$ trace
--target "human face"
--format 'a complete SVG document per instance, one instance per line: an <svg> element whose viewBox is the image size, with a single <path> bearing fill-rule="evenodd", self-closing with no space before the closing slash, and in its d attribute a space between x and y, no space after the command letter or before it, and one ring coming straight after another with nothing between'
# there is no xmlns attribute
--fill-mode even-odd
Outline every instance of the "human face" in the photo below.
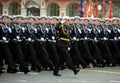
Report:
<svg viewBox="0 0 120 83"><path fill-rule="evenodd" d="M68 26L69 25L69 21L67 20L65 20L64 24Z"/></svg>
<svg viewBox="0 0 120 83"><path fill-rule="evenodd" d="M36 21L32 18L30 18L29 21L29 23L34 24L35 22Z"/></svg>
<svg viewBox="0 0 120 83"><path fill-rule="evenodd" d="M16 21L17 23L21 24L23 21L23 19L21 18L17 18Z"/></svg>
<svg viewBox="0 0 120 83"><path fill-rule="evenodd" d="M46 23L46 19L44 18L42 18L41 21L42 24L45 24Z"/></svg>
<svg viewBox="0 0 120 83"><path fill-rule="evenodd" d="M8 19L10 18L6 17L3 17L3 19L2 19L4 23L8 23Z"/></svg>
<svg viewBox="0 0 120 83"><path fill-rule="evenodd" d="M116 25L120 23L119 22L118 20L114 20L113 23L114 24Z"/></svg>
<svg viewBox="0 0 120 83"><path fill-rule="evenodd" d="M75 22L77 24L81 23L80 22L80 20L79 19L75 19L74 23Z"/></svg>

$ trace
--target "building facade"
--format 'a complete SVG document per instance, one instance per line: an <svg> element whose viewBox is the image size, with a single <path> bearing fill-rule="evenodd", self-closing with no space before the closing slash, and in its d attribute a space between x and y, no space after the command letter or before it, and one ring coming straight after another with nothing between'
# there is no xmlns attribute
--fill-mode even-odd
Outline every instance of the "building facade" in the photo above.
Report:
<svg viewBox="0 0 120 83"><path fill-rule="evenodd" d="M27 16L31 15L40 16L68 16L72 17L73 16L77 16L78 14L78 8L80 1L81 0L0 0L0 15L6 14L13 15L21 15L19 14L26 16L27 14ZM113 16L118 17L120 17L120 0L113 0ZM105 0L106 8L105 6L107 15L109 11L108 9L109 7L109 3L108 1L110 0ZM103 5L103 2L100 0L99 1L99 5ZM96 1L97 0L93 0L95 4ZM102 12L103 11L99 11L101 15Z"/></svg>

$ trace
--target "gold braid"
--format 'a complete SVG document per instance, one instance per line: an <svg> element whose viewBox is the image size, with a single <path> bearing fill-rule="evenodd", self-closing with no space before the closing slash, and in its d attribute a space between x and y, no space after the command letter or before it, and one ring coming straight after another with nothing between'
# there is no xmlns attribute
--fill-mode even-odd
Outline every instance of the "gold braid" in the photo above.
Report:
<svg viewBox="0 0 120 83"><path fill-rule="evenodd" d="M62 30L63 34L68 35L69 33L68 29L65 33L65 27L66 26L62 25Z"/></svg>

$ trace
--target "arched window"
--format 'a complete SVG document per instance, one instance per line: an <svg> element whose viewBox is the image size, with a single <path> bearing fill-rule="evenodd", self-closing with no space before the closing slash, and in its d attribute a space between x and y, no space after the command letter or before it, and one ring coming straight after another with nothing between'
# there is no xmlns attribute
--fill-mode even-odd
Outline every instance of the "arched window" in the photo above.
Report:
<svg viewBox="0 0 120 83"><path fill-rule="evenodd" d="M71 17L74 16L78 16L78 8L79 4L73 4L75 3L68 5L66 12L66 15Z"/></svg>
<svg viewBox="0 0 120 83"><path fill-rule="evenodd" d="M0 15L2 15L3 9L2 5L0 3Z"/></svg>
<svg viewBox="0 0 120 83"><path fill-rule="evenodd" d="M11 4L10 3L9 10L9 15L17 15L21 14L21 9L20 5L16 2L15 2Z"/></svg>
<svg viewBox="0 0 120 83"><path fill-rule="evenodd" d="M27 16L32 15L36 16L40 16L40 6L36 1L33 0L29 1L30 2L26 5L27 11Z"/></svg>
<svg viewBox="0 0 120 83"><path fill-rule="evenodd" d="M115 17L119 17L120 19L120 7L118 6L114 6L113 9L113 16Z"/></svg>
<svg viewBox="0 0 120 83"><path fill-rule="evenodd" d="M57 4L53 3L49 5L48 4L47 11L47 16L59 16L59 6Z"/></svg>

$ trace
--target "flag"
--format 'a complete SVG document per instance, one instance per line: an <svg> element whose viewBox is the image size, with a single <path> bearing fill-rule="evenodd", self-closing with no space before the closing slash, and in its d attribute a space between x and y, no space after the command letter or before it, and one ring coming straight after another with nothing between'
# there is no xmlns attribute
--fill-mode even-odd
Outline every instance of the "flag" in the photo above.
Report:
<svg viewBox="0 0 120 83"><path fill-rule="evenodd" d="M112 18L113 16L113 6L112 1L109 2L110 4L109 12L110 10L109 14L109 18Z"/></svg>
<svg viewBox="0 0 120 83"><path fill-rule="evenodd" d="M94 15L94 5L92 1L93 0L90 0L90 14L93 15Z"/></svg>
<svg viewBox="0 0 120 83"><path fill-rule="evenodd" d="M87 8L88 8L86 0L84 2L84 13L83 17L87 17L88 15Z"/></svg>
<svg viewBox="0 0 120 83"><path fill-rule="evenodd" d="M103 13L103 18L106 18L106 4L104 0L103 2L103 10L104 8Z"/></svg>
<svg viewBox="0 0 120 83"><path fill-rule="evenodd" d="M98 2L96 2L96 13L95 18L98 18Z"/></svg>
<svg viewBox="0 0 120 83"><path fill-rule="evenodd" d="M79 16L82 17L83 17L84 11L83 4L83 0L80 0L79 9L78 7Z"/></svg>

